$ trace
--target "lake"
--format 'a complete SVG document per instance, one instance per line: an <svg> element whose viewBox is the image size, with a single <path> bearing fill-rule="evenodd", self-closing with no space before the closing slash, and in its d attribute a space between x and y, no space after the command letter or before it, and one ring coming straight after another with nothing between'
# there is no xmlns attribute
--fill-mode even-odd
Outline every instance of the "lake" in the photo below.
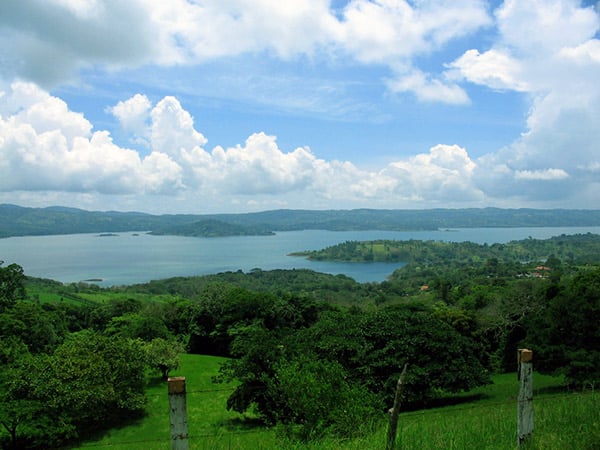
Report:
<svg viewBox="0 0 600 450"><path fill-rule="evenodd" d="M351 263L310 261L305 258L286 256L293 251L316 250L350 240L359 241L382 239L405 240L438 240L459 242L468 241L491 244L530 238L544 239L563 234L593 233L600 234L600 227L548 227L544 228L479 228L426 231L397 232L389 231L356 231L338 232L315 230L280 232L273 236L245 236L209 238L166 236L154 236L139 232L117 233L111 236L88 234L16 237L0 239L0 262L21 264L27 275L65 282L76 282L98 278L100 286L124 285L177 276L202 275L241 270L245 272L258 268L265 270L303 268L331 274L345 274L360 282L383 282L395 269L402 267L403 263Z"/></svg>

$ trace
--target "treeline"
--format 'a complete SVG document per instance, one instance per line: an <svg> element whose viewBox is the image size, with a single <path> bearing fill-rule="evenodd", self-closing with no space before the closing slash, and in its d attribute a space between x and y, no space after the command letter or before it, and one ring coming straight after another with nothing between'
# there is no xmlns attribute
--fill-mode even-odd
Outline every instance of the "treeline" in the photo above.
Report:
<svg viewBox="0 0 600 450"><path fill-rule="evenodd" d="M135 212L91 211L63 207L31 208L2 204L0 208L0 237L16 236L137 231L147 231L159 234L211 237L237 235L267 235L277 231L288 231L314 229L337 231L360 230L391 230L395 231L434 230L448 228L491 227L533 227L600 226L600 210L576 210L500 209L496 208L468 209L390 210L357 209L353 210L279 210L240 214L195 214L154 215Z"/></svg>
<svg viewBox="0 0 600 450"><path fill-rule="evenodd" d="M442 265L432 256L409 263L384 283L357 283L350 278L297 270L234 272L204 277L176 278L135 286L105 289L85 284L64 285L46 280L26 279L18 265L0 266L1 412L0 440L5 448L54 447L100 428L143 413L146 371L153 370L159 380L177 365L177 350L230 357L215 382L235 380L237 386L226 404L231 410L256 412L266 424L277 424L291 436L306 440L329 434L345 437L360 433L371 418L380 418L391 405L395 385L404 364L410 365L406 385L406 408L432 405L451 394L487 383L491 372L514 371L516 349L523 345L535 349L536 370L563 375L572 387L594 386L600 378L600 265L587 259L585 247L594 248L596 236L584 235L567 240L562 237L546 241L522 243L533 259L523 261L519 243L492 250L507 256L501 258L465 243L440 256ZM88 303L79 303L72 298L86 299Z"/></svg>
<svg viewBox="0 0 600 450"><path fill-rule="evenodd" d="M600 210L526 209L479 208L461 209L440 209L410 210L387 210L365 209L343 210L279 210L242 214L222 214L205 216L231 223L249 225L265 225L275 231L289 231L311 229L338 231L361 230L386 230L399 231L432 230L452 228L520 227L600 226Z"/></svg>
<svg viewBox="0 0 600 450"><path fill-rule="evenodd" d="M294 269L288 270L278 269L266 271L256 268L246 273L240 270L235 272L227 272L210 275L186 277L177 277L128 286L112 287L112 291L125 294L145 293L151 295L178 295L192 299L199 298L211 285L218 284L233 285L250 291L266 293L281 296L288 293L327 303L340 305L363 304L367 301L368 293L372 289L376 289L376 285L364 285L343 274L334 275L316 272L308 269Z"/></svg>

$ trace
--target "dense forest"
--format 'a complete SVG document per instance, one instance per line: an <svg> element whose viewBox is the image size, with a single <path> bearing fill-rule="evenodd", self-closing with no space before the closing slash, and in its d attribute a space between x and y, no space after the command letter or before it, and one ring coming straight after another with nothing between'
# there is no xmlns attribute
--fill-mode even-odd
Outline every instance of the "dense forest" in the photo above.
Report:
<svg viewBox="0 0 600 450"><path fill-rule="evenodd" d="M562 375L570 388L596 387L600 372L600 235L586 234L541 240L529 239L498 245L412 241L349 242L308 256L349 260L401 260L407 263L383 283L357 283L351 278L298 270L231 272L208 276L166 279L139 285L104 288L84 283L68 284L27 277L17 264L0 265L0 398L0 438L3 448L42 448L57 447L100 429L144 415L147 381L160 382L177 366L179 352L227 356L215 383L233 381L237 384L226 405L237 412L253 411L264 424L282 426L294 439L309 440L325 435L348 437L360 432L370 417L381 417L391 405L397 379L405 363L409 365L405 389L406 408L423 408L434 404L443 396L490 383L490 374L515 370L516 349L523 346L535 349L537 371Z"/></svg>
<svg viewBox="0 0 600 450"><path fill-rule="evenodd" d="M31 208L2 204L0 208L0 237L32 235L142 231L160 234L210 237L237 235L267 235L277 231L288 231L314 229L337 231L360 230L391 230L396 231L433 230L449 228L494 227L529 227L600 226L600 210L579 210L501 209L497 208L467 209L391 210L358 209L354 210L279 210L240 214L208 214L200 215L184 214L156 215L134 212L101 212L62 207Z"/></svg>

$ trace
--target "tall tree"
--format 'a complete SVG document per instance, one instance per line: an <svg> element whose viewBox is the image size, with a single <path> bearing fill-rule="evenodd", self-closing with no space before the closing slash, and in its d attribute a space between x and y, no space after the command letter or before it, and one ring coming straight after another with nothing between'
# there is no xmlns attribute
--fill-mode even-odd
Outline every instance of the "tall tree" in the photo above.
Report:
<svg viewBox="0 0 600 450"><path fill-rule="evenodd" d="M563 374L571 385L582 387L596 385L600 380L600 321L600 268L582 269L573 276L563 276L558 288L547 291L551 294L546 309L530 322L527 328L528 334L524 344L536 350L536 366L540 371Z"/></svg>
<svg viewBox="0 0 600 450"><path fill-rule="evenodd" d="M3 380L2 404L8 406L8 412L23 411L17 416L13 415L6 421L6 413L2 417L14 439L24 439L35 445L45 442L47 446L55 445L75 436L83 429L94 428L141 413L145 404L144 388L146 363L141 341L106 337L94 332L84 331L72 334L56 350L52 355L40 354L18 361L10 371L5 371Z"/></svg>
<svg viewBox="0 0 600 450"><path fill-rule="evenodd" d="M22 267L14 263L2 268L4 261L0 261L0 312L10 307L14 306L17 300L25 297L24 281L25 277Z"/></svg>

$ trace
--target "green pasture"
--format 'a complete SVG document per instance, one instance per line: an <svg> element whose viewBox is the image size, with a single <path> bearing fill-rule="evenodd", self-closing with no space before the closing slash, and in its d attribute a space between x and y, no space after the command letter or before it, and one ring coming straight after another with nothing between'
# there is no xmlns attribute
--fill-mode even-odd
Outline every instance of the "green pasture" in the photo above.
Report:
<svg viewBox="0 0 600 450"><path fill-rule="evenodd" d="M95 289L95 286L89 285L82 289L74 288L70 285L64 285L52 282L45 283L44 280L33 279L26 283L27 299L43 303L61 303L79 305L83 303L90 304L101 304L109 301L118 300L137 300L143 303L149 303L153 302L164 303L175 300L181 299L181 297L168 294L153 294L141 292L122 292L117 289L113 290L109 289Z"/></svg>
<svg viewBox="0 0 600 450"><path fill-rule="evenodd" d="M402 413L399 418L396 449L441 450L451 449L460 450L471 449L508 450L517 448L517 397L519 384L515 374L494 375L492 385L475 389L467 393L440 401L440 406L422 410ZM535 430L526 450L591 450L600 449L600 398L596 392L565 392L560 378L534 373L534 396ZM385 448L387 433L387 422L376 425L374 432L362 438L350 440L327 440L309 445L288 444L284 448L301 450L314 449L374 450Z"/></svg>
<svg viewBox="0 0 600 450"><path fill-rule="evenodd" d="M191 449L217 449L221 448L240 449L277 448L274 432L256 424L251 416L246 416L226 410L226 401L233 389L233 385L213 384L210 378L217 373L223 358L208 356L182 354L181 359L181 368L170 376L185 376L186 380L189 443ZM171 449L170 437L169 406L167 388L167 383L158 377L149 378L149 385L147 391L148 403L146 415L142 418L133 420L122 427L112 429L84 442L72 448L155 450Z"/></svg>
<svg viewBox="0 0 600 450"><path fill-rule="evenodd" d="M494 384L454 397L444 399L429 409L405 412L400 415L396 449L516 449L516 429L518 382L514 373L494 376ZM274 429L264 428L250 416L227 411L225 405L233 385L214 385L210 378L217 373L222 358L197 355L182 355L181 369L171 375L186 376L189 443L191 449L341 449L356 450L385 448L387 425L385 421L373 424L373 432L365 437L350 440L326 439L309 445L288 441ZM567 392L562 388L560 379L535 373L534 381L535 432L527 449L600 449L600 399L595 392ZM149 378L147 415L89 439L72 448L151 450L170 450L169 409L166 382L156 378Z"/></svg>

